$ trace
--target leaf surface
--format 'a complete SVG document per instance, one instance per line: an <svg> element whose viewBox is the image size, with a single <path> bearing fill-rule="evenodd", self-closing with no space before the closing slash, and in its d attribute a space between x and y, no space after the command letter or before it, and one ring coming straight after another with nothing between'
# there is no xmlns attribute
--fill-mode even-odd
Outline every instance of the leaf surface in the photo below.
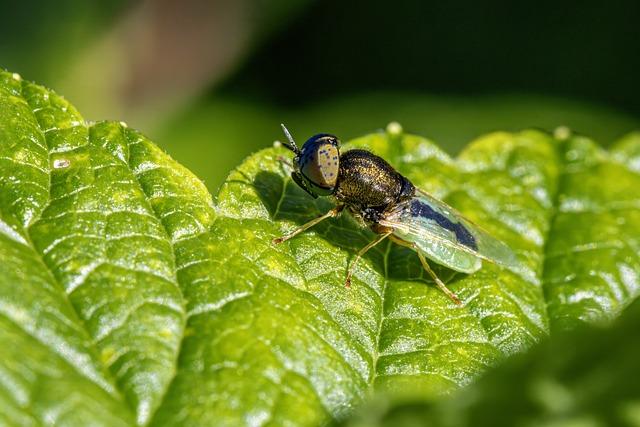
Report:
<svg viewBox="0 0 640 427"><path fill-rule="evenodd" d="M637 195L638 176L624 159L635 141L608 154L581 136L560 141L542 132L528 131L517 134L497 133L474 142L454 161L424 138L377 133L351 142L349 147L366 147L388 159L418 185L449 202L514 248L523 262L536 272L538 281L529 282L489 264L471 277L438 270L464 300L464 308L457 307L427 282L415 254L391 244L373 249L356 271L352 289L344 289L345 269L355 252L373 238L373 234L358 227L348 216L328 221L276 248L270 240L327 211L332 205L325 200L313 201L289 179L276 157L288 152L268 149L249 158L228 179L216 199L219 218L211 230L220 242L215 258L224 260L213 281L224 285L207 291L215 300L193 320L198 326L187 341L202 358L184 360L188 369L180 371L170 390L171 402L159 415L180 422L177 413L199 423L213 420L189 394L194 382L203 388L215 415L232 424L268 420L277 425L289 422L313 425L327 417L341 417L375 390L416 393L436 397L471 381L478 374L507 355L522 351L548 334L550 328L567 328L583 322L609 319L637 295L637 282L628 272L638 270L637 256L631 249L640 230L634 209L619 209L613 216L618 227L593 222L585 233L582 217L590 214L557 205L579 193L594 203L618 204ZM608 277L604 287L591 287L592 281L573 279L573 264L593 262L596 252L579 250L603 239L605 226L608 240L621 242L606 255L614 260L586 271L584 277ZM608 183L613 172L619 189L613 193L606 184L596 188L577 174L600 174L592 182ZM571 262L557 265L563 257L547 256L547 252L564 244ZM252 396L244 410L238 410L236 396ZM590 170L572 167L577 152ZM584 305L597 300L606 301L606 305ZM215 366L212 372L202 372L202 366Z"/></svg>
<svg viewBox="0 0 640 427"><path fill-rule="evenodd" d="M434 399L471 382L479 374L508 356L525 350L554 330L611 319L638 295L640 217L638 209L640 139L632 135L608 152L583 136L554 137L542 132L496 133L480 138L453 160L430 141L415 136L385 131L356 139L344 147L365 147L385 158L420 187L447 202L510 246L533 275L527 279L489 264L470 276L435 267L437 272L465 302L459 308L432 285L414 252L387 242L371 250L356 268L351 289L344 288L347 263L375 236L347 215L327 221L277 247L270 241L332 208L329 199L313 200L294 184L277 156L291 154L282 149L266 149L250 157L227 178L214 203L201 182L140 134L115 121L87 124L73 106L53 92L4 71L0 75L0 288L0 341L4 350L0 368L0 420L11 425L58 424L145 425L316 425L343 418L375 391L415 393Z"/></svg>
<svg viewBox="0 0 640 427"><path fill-rule="evenodd" d="M533 425L554 426L640 426L640 386L637 380L640 370L637 362L640 357L640 343L632 338L640 326L640 305L636 301L608 328L584 328L576 332L557 334L525 355L516 356L452 398L433 403L417 400L385 400L380 397L349 420L338 424L343 426L396 427L423 425L448 427Z"/></svg>

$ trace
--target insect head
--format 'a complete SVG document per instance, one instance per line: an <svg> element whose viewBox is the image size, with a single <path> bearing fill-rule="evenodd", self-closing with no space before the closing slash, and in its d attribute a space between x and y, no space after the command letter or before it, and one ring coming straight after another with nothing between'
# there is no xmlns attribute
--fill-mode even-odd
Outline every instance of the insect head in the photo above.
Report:
<svg viewBox="0 0 640 427"><path fill-rule="evenodd" d="M308 139L300 150L297 146L286 127L281 125L289 142L282 144L295 153L294 161L294 170L292 173L293 180L308 193L314 197L332 195L335 189L338 177L340 156L339 149L339 141L335 136L328 134L317 134Z"/></svg>

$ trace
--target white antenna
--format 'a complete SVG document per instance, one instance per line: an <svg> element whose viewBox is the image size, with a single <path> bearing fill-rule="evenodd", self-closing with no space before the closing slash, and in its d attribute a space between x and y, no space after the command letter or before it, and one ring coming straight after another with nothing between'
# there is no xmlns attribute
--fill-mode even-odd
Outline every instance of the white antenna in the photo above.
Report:
<svg viewBox="0 0 640 427"><path fill-rule="evenodd" d="M293 138L288 130L285 125L281 123L281 126L285 135L288 140L290 144L283 144L286 146L290 149L296 154L300 151L299 150Z"/></svg>

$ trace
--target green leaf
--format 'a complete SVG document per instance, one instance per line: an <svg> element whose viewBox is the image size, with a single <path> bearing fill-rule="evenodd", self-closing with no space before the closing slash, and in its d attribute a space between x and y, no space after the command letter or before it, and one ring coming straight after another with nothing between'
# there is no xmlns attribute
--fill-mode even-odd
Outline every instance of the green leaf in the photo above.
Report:
<svg viewBox="0 0 640 427"><path fill-rule="evenodd" d="M471 386L461 391L452 398L434 404L418 400L402 401L386 400L380 397L348 421L340 424L346 426L392 426L396 427L425 425L434 426L510 426L519 425L542 426L640 426L640 385L637 380L640 375L640 343L634 338L640 326L640 304L636 301L609 329L585 328L577 333L554 335L550 341L538 346L526 354L515 357Z"/></svg>
<svg viewBox="0 0 640 427"><path fill-rule="evenodd" d="M268 148L248 158L225 182L214 203L201 182L140 134L117 122L87 124L69 103L50 91L4 71L0 75L0 279L0 419L4 424L117 425L148 424L212 425L227 424L317 425L345 417L374 391L397 391L435 398L464 385L508 355L525 350L554 330L611 319L638 295L640 137L632 135L608 152L583 137L530 131L491 134L474 142L454 160L431 142L416 136L380 132L353 141L348 145L366 147L389 160L414 183L451 204L511 246L536 277L528 280L489 264L470 277L441 268L436 271L465 302L458 308L431 284L413 252L387 243L373 249L357 266L351 289L344 288L345 270L357 251L374 237L347 215L327 221L276 248L270 240L330 209L330 200L312 200L290 180L277 155L291 155L283 149Z"/></svg>
<svg viewBox="0 0 640 427"><path fill-rule="evenodd" d="M126 425L149 422L176 372L176 361L184 333L186 317L184 295L178 280L180 240L205 231L214 217L209 195L199 181L144 138L119 123L102 123L88 126L71 105L55 93L22 80L17 75L0 73L0 246L0 311L2 348L7 349L0 368L0 412L6 424L78 424ZM177 177L190 192L177 194L168 176Z"/></svg>

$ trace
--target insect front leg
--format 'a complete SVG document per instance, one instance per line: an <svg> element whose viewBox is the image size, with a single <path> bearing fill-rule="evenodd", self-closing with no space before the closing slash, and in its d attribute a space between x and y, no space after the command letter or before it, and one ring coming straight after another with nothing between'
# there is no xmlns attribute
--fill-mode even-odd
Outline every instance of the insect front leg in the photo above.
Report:
<svg viewBox="0 0 640 427"><path fill-rule="evenodd" d="M323 215L310 221L299 227L290 233L281 237L273 239L273 244L279 244L290 239L295 236L302 232L326 219L338 216L343 209L344 209L344 205L338 205Z"/></svg>

